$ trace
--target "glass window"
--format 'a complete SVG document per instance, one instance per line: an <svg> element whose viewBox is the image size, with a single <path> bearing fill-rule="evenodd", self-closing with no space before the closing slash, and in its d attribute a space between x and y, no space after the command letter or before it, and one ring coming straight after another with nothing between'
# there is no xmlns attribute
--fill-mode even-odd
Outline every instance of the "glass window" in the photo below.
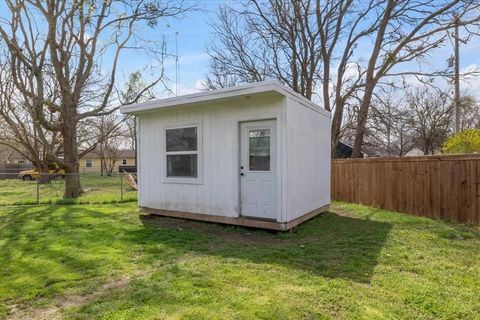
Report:
<svg viewBox="0 0 480 320"><path fill-rule="evenodd" d="M122 165L127 165L127 159L122 159Z"/></svg>
<svg viewBox="0 0 480 320"><path fill-rule="evenodd" d="M249 171L270 171L270 129L254 129L249 131Z"/></svg>
<svg viewBox="0 0 480 320"><path fill-rule="evenodd" d="M178 151L197 151L197 127L187 127L189 128L168 129L166 132L166 138L167 152Z"/></svg>
<svg viewBox="0 0 480 320"><path fill-rule="evenodd" d="M184 154L182 155L167 155L167 177L197 177L197 154Z"/></svg>
<svg viewBox="0 0 480 320"><path fill-rule="evenodd" d="M92 168L93 163L92 159L85 159L85 167L88 168Z"/></svg>
<svg viewBox="0 0 480 320"><path fill-rule="evenodd" d="M166 177L179 178L198 178L198 139L197 135L198 127L186 127L184 128L166 129Z"/></svg>

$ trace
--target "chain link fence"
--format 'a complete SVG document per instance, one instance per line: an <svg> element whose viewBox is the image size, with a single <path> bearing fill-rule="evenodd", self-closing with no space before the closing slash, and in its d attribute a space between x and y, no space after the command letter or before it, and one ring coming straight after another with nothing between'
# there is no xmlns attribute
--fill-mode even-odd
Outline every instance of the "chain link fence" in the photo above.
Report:
<svg viewBox="0 0 480 320"><path fill-rule="evenodd" d="M40 174L36 173L30 174L2 173L0 176L0 206L15 205L59 204L103 204L108 203L131 202L137 201L137 192L133 186L132 180L136 181L136 173L116 173L109 175L105 175L91 173L87 174L75 174L79 176L83 192L80 197L72 199L64 199L65 179L66 174Z"/></svg>

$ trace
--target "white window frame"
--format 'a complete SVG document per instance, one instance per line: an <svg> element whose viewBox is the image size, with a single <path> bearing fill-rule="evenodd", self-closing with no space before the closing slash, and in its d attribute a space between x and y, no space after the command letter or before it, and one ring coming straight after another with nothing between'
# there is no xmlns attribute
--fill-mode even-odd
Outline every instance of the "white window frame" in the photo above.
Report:
<svg viewBox="0 0 480 320"><path fill-rule="evenodd" d="M89 158L86 158L85 161L85 168L93 168L93 159ZM88 163L90 163L90 166L88 166Z"/></svg>
<svg viewBox="0 0 480 320"><path fill-rule="evenodd" d="M122 165L127 165L128 162L127 159L123 158L125 159L122 159Z"/></svg>
<svg viewBox="0 0 480 320"><path fill-rule="evenodd" d="M203 162L202 158L203 142L203 138L202 121L193 121L191 122L177 123L177 124L166 126L163 131L162 143L163 155L163 182L166 183L193 184L203 184ZM197 151L173 151L167 152L166 147L166 134L167 130L187 128L192 127L197 127ZM186 155L191 154L197 154L197 177L167 177L167 155L182 155L182 154Z"/></svg>

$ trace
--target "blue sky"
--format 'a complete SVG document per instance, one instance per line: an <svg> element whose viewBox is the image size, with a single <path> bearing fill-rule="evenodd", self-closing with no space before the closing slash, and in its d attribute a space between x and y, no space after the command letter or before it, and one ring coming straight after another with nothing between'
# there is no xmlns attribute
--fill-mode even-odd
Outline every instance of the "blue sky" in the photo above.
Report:
<svg viewBox="0 0 480 320"><path fill-rule="evenodd" d="M179 34L178 41L178 47L180 59L179 86L181 95L199 90L199 84L205 79L208 69L208 54L205 47L208 42L212 40L212 30L210 23L214 22L216 18L216 13L219 6L226 3L234 5L237 1L209 0L201 1L202 11L192 12L188 13L184 19L180 20L171 21L168 27L160 25L156 31L165 35L168 43L169 50L173 52L175 48L175 33L177 30ZM472 39L465 45L462 44L461 51L461 70L465 70L480 67L480 36ZM436 69L445 68L446 64L446 60L453 52L453 48L448 42L445 47L438 50L428 57L429 64ZM462 82L462 90L480 97L480 77L475 77ZM166 66L167 76L173 80L175 79L175 66L173 58L166 62ZM169 86L174 90L175 86L174 81L169 81ZM366 49L370 49L369 45L365 45ZM443 82L436 80L439 84ZM411 83L416 83L413 79ZM368 54L369 50L364 54Z"/></svg>
<svg viewBox="0 0 480 320"><path fill-rule="evenodd" d="M179 77L179 94L184 94L193 92L198 90L200 82L205 79L208 69L209 56L206 50L206 44L212 39L211 35L212 29L210 24L215 21L216 13L220 5L225 4L234 4L236 1L208 0L204 0L200 2L200 10L187 13L183 19L172 19L168 21L161 21L155 29L151 29L145 30L149 37L165 37L167 44L167 51L173 55L175 52L175 33L178 32ZM148 64L148 60L138 59L136 52L129 52L124 55L123 62L127 61L122 69L125 74L142 69L145 64ZM164 64L167 76L170 80L168 84L171 90L175 92L175 57L169 57Z"/></svg>
<svg viewBox="0 0 480 320"><path fill-rule="evenodd" d="M179 72L179 94L191 93L199 90L200 84L205 78L208 71L209 58L206 49L206 44L212 40L212 29L210 25L215 21L218 7L223 4L235 5L239 1L231 0L204 0L199 2L201 10L188 12L183 19L172 19L168 21L160 21L155 28L146 28L140 32L146 39L162 39L164 36L167 43L167 52L175 54L175 33L178 32ZM146 79L150 78L149 71L143 68L151 62L146 56L133 51L126 51L121 59L119 68L120 72L126 79L130 73L138 70L142 71ZM467 45L462 45L461 56L461 69L465 70L480 66L480 37L472 39ZM438 50L430 56L428 60L431 66L436 69L445 67L445 61L453 52L452 46L448 45ZM175 93L175 60L172 56L165 61L166 75L170 79L167 84ZM480 99L480 77L475 77L466 82L462 82L462 89L468 90L469 94L476 94ZM4 18L8 16L4 3L0 0L0 16ZM365 44L364 58L368 58L370 46ZM169 95L165 92L157 92L159 97Z"/></svg>

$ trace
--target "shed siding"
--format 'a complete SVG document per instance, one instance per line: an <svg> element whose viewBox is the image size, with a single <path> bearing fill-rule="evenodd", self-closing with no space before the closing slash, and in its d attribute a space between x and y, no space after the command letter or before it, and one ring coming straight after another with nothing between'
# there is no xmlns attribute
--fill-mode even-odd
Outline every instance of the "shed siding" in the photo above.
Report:
<svg viewBox="0 0 480 320"><path fill-rule="evenodd" d="M259 98L240 98L235 101L205 103L191 107L186 107L171 109L162 109L139 115L139 166L140 170L139 177L139 205L143 207L217 215L231 217L239 217L239 122L244 121L276 118L278 132L280 132L281 105L284 97L276 95ZM165 141L164 130L169 127L195 121L201 121L202 148L200 157L202 157L201 184L190 184L168 183L163 180L164 174Z"/></svg>
<svg viewBox="0 0 480 320"><path fill-rule="evenodd" d="M293 98L288 98L286 110L286 126L284 131L285 143L285 150L283 191L285 216L291 220L330 203L330 169L331 165L330 146L330 117L324 112L315 111Z"/></svg>

